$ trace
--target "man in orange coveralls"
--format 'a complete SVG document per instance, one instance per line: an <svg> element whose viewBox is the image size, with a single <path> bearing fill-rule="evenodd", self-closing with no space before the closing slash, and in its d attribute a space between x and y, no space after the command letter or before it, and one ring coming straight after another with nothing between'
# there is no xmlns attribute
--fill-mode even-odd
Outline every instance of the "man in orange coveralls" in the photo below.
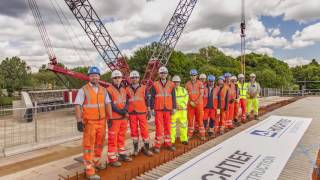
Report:
<svg viewBox="0 0 320 180"><path fill-rule="evenodd" d="M220 133L223 134L225 129L225 121L227 116L228 104L229 100L227 99L229 98L228 91L228 86L226 86L224 82L225 80L224 76L220 76L218 79L218 85L219 86L215 87L214 94L217 98L214 99L214 106L217 107L216 111L216 115L214 129L215 135Z"/></svg>
<svg viewBox="0 0 320 180"><path fill-rule="evenodd" d="M90 179L95 180L100 179L100 176L96 174L95 168L99 169L103 169L106 167L105 164L100 162L101 155L105 138L107 116L111 117L111 110L110 99L105 88L99 85L100 74L100 70L96 67L90 67L88 73L91 82L88 83L79 90L75 100L75 110L76 114L77 124L78 131L83 132L83 158L85 169L86 176Z"/></svg>
<svg viewBox="0 0 320 180"><path fill-rule="evenodd" d="M203 124L203 114L204 116L203 101L204 87L203 83L199 80L197 78L198 73L197 70L193 69L190 72L191 80L190 80L186 83L185 88L187 89L189 96L189 101L187 106L188 118L188 138L192 138L194 130L194 124L195 120L197 122L199 126L199 130L201 138L201 140L205 140L205 130Z"/></svg>
<svg viewBox="0 0 320 180"><path fill-rule="evenodd" d="M108 158L110 166L118 167L122 165L119 160L126 162L133 161L127 154L125 147L125 138L127 129L129 113L128 115L128 103L127 94L125 89L122 84L122 79L123 75L118 69L112 72L111 76L113 83L107 89L108 94L111 99L112 112L112 116L108 123L109 130L108 135Z"/></svg>

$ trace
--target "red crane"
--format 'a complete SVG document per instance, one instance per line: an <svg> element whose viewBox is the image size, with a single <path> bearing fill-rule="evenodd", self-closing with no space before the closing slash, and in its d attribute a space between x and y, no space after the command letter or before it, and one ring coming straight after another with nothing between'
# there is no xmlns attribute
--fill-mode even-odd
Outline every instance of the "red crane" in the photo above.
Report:
<svg viewBox="0 0 320 180"><path fill-rule="evenodd" d="M28 0L28 2L29 6L32 11L35 21L41 36L41 38L43 42L49 57L50 62L48 65L47 69L57 74L61 74L69 76L78 79L86 81L89 81L89 77L87 75L69 70L62 67L58 65L57 60L52 47L51 41L49 37L45 26L36 1L37 0ZM110 85L111 84L100 80L99 82L102 86L106 87Z"/></svg>
<svg viewBox="0 0 320 180"><path fill-rule="evenodd" d="M153 50L153 52L146 69L143 80L143 83L151 87L152 81L156 78L158 69L162 66L166 66L171 55L183 31L192 12L198 0L180 0L180 1L174 12L174 13L165 29L165 30L160 39L157 45Z"/></svg>
<svg viewBox="0 0 320 180"><path fill-rule="evenodd" d="M127 82L130 82L129 75L129 67L126 60L122 54L109 33L105 27L103 23L90 3L89 0L64 0L73 14L76 18L87 35L111 71L112 70L120 70L123 74Z"/></svg>

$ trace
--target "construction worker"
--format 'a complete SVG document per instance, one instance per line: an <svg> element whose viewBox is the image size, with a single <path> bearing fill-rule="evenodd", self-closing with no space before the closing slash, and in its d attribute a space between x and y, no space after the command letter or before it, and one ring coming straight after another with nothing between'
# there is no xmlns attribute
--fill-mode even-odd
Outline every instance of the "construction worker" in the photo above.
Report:
<svg viewBox="0 0 320 180"><path fill-rule="evenodd" d="M238 77L238 83L237 83L239 91L239 104L241 108L241 119L242 123L245 123L246 121L246 113L247 95L248 87L248 83L245 82L245 76L243 74L239 74Z"/></svg>
<svg viewBox="0 0 320 180"><path fill-rule="evenodd" d="M159 74L160 80L156 81L153 85L151 89L151 106L152 112L155 116L156 132L154 148L154 153L160 153L161 143L162 145L163 133L164 135L164 144L168 150L174 151L177 149L173 146L172 146L170 133L171 129L171 115L176 112L176 97L174 89L174 83L168 80L167 81L168 71L166 67L163 66L159 68Z"/></svg>
<svg viewBox="0 0 320 180"><path fill-rule="evenodd" d="M239 126L240 124L240 122L238 120L238 114L239 110L238 112L239 106L239 90L237 82L237 77L235 76L233 76L230 78L231 82L231 87L234 87L234 89L233 89L235 94L234 94L233 111L234 111L233 114L231 112L230 115L233 121L234 125Z"/></svg>
<svg viewBox="0 0 320 180"><path fill-rule="evenodd" d="M259 105L259 101L258 99L260 90L260 86L258 82L256 82L256 76L253 72L251 75L250 73L250 80L248 84L247 102L247 120L251 119L250 118L250 116L252 105L253 107L254 115L254 119L257 120L258 120L258 113Z"/></svg>
<svg viewBox="0 0 320 180"><path fill-rule="evenodd" d="M205 87L207 83L206 80L207 82L207 78L206 74L202 73L199 75L199 80L202 82L204 87ZM199 131L199 125L196 120L194 123L194 132L196 135Z"/></svg>
<svg viewBox="0 0 320 180"><path fill-rule="evenodd" d="M228 108L225 113L226 113L225 125L227 129L233 129L233 119L234 109L235 93L235 89L234 85L231 84L231 73L228 73L228 72L224 74L225 79L225 83L224 85L228 87L228 97Z"/></svg>
<svg viewBox="0 0 320 180"><path fill-rule="evenodd" d="M100 176L96 174L95 168L100 169L104 169L106 164L100 162L103 147L104 139L105 141L106 123L107 117L112 117L111 110L110 99L105 88L99 85L100 74L100 70L96 67L90 67L88 71L90 82L83 86L78 92L75 101L75 112L77 121L77 125L78 131L83 132L83 159L85 170L86 175L89 179L96 180L100 179Z"/></svg>
<svg viewBox="0 0 320 180"><path fill-rule="evenodd" d="M127 129L128 117L129 117L128 112L128 101L126 91L122 84L122 80L123 74L118 70L116 70L111 73L112 83L107 89L109 95L111 99L112 112L112 116L108 123L109 130L108 135L108 158L110 166L119 167L122 165L119 160L126 162L133 161L127 154L125 147L125 138Z"/></svg>
<svg viewBox="0 0 320 180"><path fill-rule="evenodd" d="M219 134L219 133L223 134L225 130L225 121L227 117L228 104L229 100L228 89L229 89L227 85L225 85L225 78L224 76L220 76L218 79L218 85L219 86L215 87L214 94L214 96L217 97L214 101L214 107L217 107L216 112L216 116L215 120L214 129L215 134Z"/></svg>
<svg viewBox="0 0 320 180"><path fill-rule="evenodd" d="M202 82L197 79L198 74L197 70L193 69L190 72L191 80L189 80L186 84L186 88L188 92L189 98L188 107L187 105L188 119L188 138L192 138L194 131L194 124L195 120L197 122L199 126L199 130L201 138L201 140L205 140L205 130L203 124L203 113L204 115L203 106L203 102L204 86Z"/></svg>
<svg viewBox="0 0 320 180"><path fill-rule="evenodd" d="M207 130L209 126L208 135L211 137L213 135L213 131L215 115L214 103L214 98L215 98L213 94L214 90L214 86L215 76L211 75L208 75L208 80L207 84L204 89L203 103L204 109L204 116L203 120L204 128Z"/></svg>
<svg viewBox="0 0 320 180"><path fill-rule="evenodd" d="M188 132L187 125L188 121L187 120L187 104L189 99L188 97L188 93L186 89L180 86L181 80L179 76L175 75L172 80L174 82L175 86L174 90L175 90L177 109L177 111L172 115L171 124L171 140L172 144L174 144L176 139L176 122L178 121L180 129L180 142L183 144L187 145L188 143L187 130Z"/></svg>
<svg viewBox="0 0 320 180"><path fill-rule="evenodd" d="M150 151L149 136L147 118L151 119L150 104L148 96L148 92L145 85L140 85L139 81L140 79L140 74L136 71L132 71L129 76L131 80L131 84L126 88L127 96L129 100L128 110L129 116L131 135L133 141L133 145L134 149L133 155L137 156L139 152L139 128L142 139L144 143L144 147L142 148L142 152L147 156L151 156L154 154Z"/></svg>

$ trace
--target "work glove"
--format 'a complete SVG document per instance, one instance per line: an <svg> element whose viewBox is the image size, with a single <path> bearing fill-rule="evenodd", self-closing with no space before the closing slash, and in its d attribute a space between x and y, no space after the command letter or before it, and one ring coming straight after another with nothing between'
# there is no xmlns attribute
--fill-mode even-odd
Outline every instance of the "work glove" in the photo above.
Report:
<svg viewBox="0 0 320 180"><path fill-rule="evenodd" d="M171 115L175 114L176 113L176 109L173 109L171 113Z"/></svg>
<svg viewBox="0 0 320 180"><path fill-rule="evenodd" d="M109 119L107 122L109 130L112 126L112 120Z"/></svg>
<svg viewBox="0 0 320 180"><path fill-rule="evenodd" d="M191 101L190 104L193 108L194 107L196 106L195 102Z"/></svg>
<svg viewBox="0 0 320 180"><path fill-rule="evenodd" d="M125 116L127 112L126 109L122 109L121 111L120 109L120 114L124 116Z"/></svg>
<svg viewBox="0 0 320 180"><path fill-rule="evenodd" d="M150 120L152 115L151 116L151 112L149 110L147 113L147 119Z"/></svg>
<svg viewBox="0 0 320 180"><path fill-rule="evenodd" d="M220 114L220 109L217 109L216 112L219 116Z"/></svg>
<svg viewBox="0 0 320 180"><path fill-rule="evenodd" d="M84 125L82 121L78 121L77 124L77 128L79 132L83 132L84 128Z"/></svg>
<svg viewBox="0 0 320 180"><path fill-rule="evenodd" d="M232 99L228 102L232 103L236 100Z"/></svg>

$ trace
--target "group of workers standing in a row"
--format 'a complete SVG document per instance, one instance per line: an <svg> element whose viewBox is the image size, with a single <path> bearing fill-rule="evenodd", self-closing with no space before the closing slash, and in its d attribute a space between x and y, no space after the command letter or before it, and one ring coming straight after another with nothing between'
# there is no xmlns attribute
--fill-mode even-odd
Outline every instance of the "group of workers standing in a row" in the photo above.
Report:
<svg viewBox="0 0 320 180"><path fill-rule="evenodd" d="M159 80L154 82L149 92L145 85L140 84L140 75L136 70L130 73L131 84L126 87L122 85L123 76L121 72L117 70L113 71L111 76L113 84L106 88L99 85L100 71L97 67L90 67L88 73L91 81L79 90L75 101L77 125L79 131L83 132L83 158L87 177L90 179L101 179L96 173L96 169L104 169L106 165L100 161L101 156L106 134L106 129L108 126L108 162L110 166L121 167L121 161L127 162L132 161L125 148L125 140L129 119L130 130L134 148L133 155L138 155L139 151L139 137L141 136L143 142L143 146L141 150L146 156L151 156L155 153L160 153L160 149L163 143L169 151L176 151L175 147L177 123L179 124L180 134L180 143L188 145L188 140L193 137L195 131L199 132L201 140L205 140L207 135L211 137L223 132L228 129L232 129L241 122L249 121L252 105L254 110L254 118L258 120L258 99L260 88L259 83L255 82L256 74L250 74L250 81L246 84L244 74L239 74L238 78L227 73L217 78L217 85L215 76L211 75L200 74L199 79L197 70L193 69L190 72L190 80L185 84L185 88L180 86L181 80L178 75L174 75L171 82L168 78L168 71L166 67L159 67ZM151 115L155 117L156 134L152 150L151 149L147 120L151 118ZM238 112L241 108L241 115L239 119Z"/></svg>

